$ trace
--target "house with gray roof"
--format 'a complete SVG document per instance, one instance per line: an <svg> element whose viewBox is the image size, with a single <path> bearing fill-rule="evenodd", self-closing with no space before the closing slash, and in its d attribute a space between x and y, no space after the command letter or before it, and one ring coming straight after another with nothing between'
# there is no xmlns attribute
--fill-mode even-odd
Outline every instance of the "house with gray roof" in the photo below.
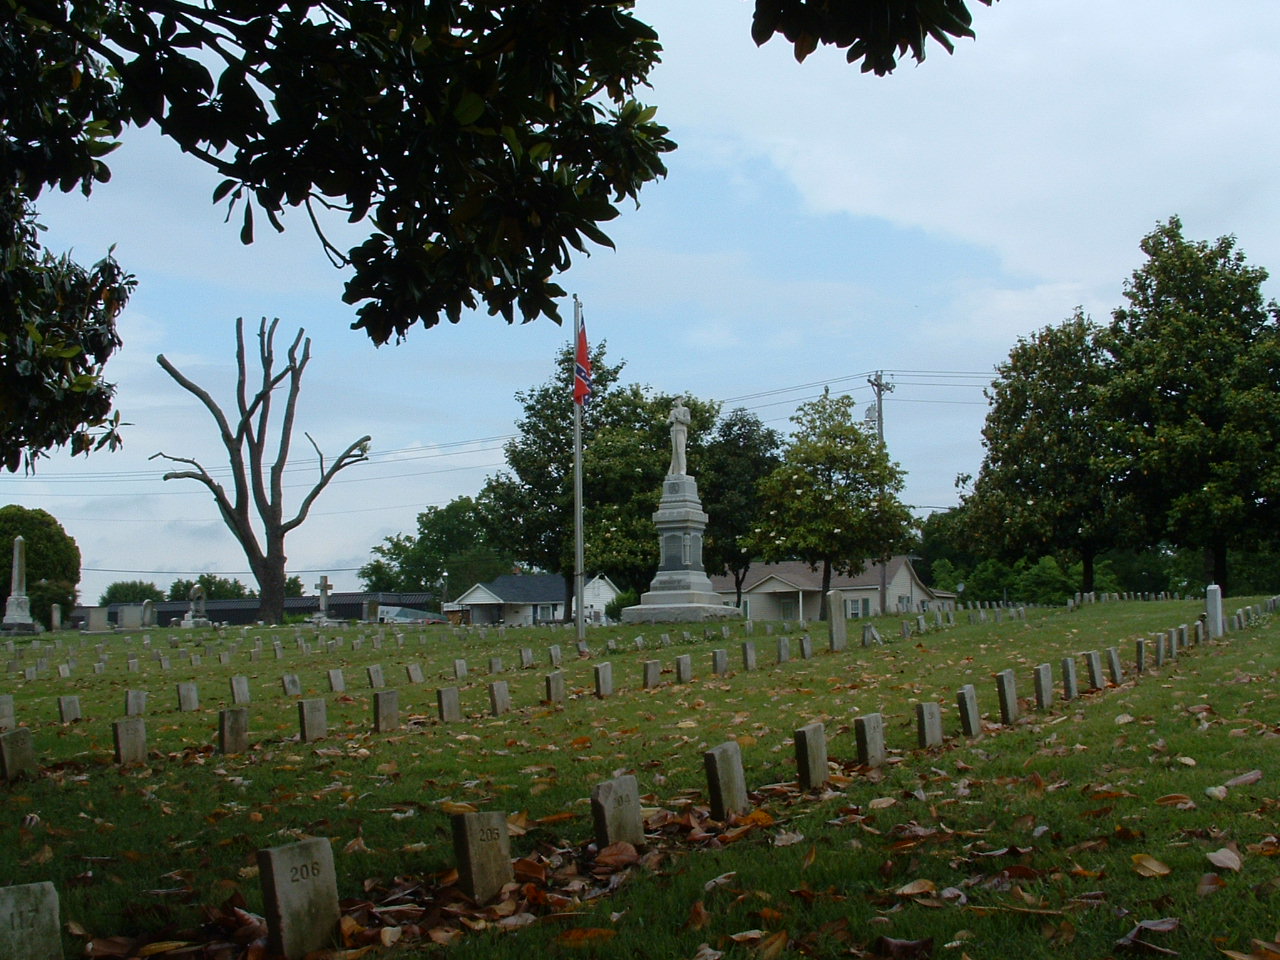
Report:
<svg viewBox="0 0 1280 960"><path fill-rule="evenodd" d="M510 626L526 626L565 620L565 578L558 574L505 574L487 583L473 585L448 606L468 612L471 624L504 624ZM598 575L588 583L584 592L584 608L590 620L602 620L604 605L620 592L607 578Z"/></svg>

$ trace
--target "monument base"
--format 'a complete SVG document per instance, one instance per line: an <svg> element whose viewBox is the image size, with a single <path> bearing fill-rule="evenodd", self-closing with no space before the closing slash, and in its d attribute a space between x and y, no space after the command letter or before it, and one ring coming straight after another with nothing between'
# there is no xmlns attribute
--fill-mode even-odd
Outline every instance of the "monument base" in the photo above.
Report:
<svg viewBox="0 0 1280 960"><path fill-rule="evenodd" d="M13 634L21 635L32 634L42 632L41 628L33 621L15 622L11 623L7 622L0 625L0 634L8 635Z"/></svg>
<svg viewBox="0 0 1280 960"><path fill-rule="evenodd" d="M180 624L180 628L184 629L201 628L209 628L213 626L212 621L206 618L198 618L184 618Z"/></svg>
<svg viewBox="0 0 1280 960"><path fill-rule="evenodd" d="M676 623L699 622L718 620L742 619L741 611L737 607L708 603L671 603L651 602L624 608L621 612L622 623Z"/></svg>

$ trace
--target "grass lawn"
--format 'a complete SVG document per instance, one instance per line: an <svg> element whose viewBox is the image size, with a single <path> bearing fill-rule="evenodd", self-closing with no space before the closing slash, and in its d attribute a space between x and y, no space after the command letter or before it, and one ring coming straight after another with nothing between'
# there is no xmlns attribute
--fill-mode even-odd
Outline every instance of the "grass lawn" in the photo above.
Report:
<svg viewBox="0 0 1280 960"><path fill-rule="evenodd" d="M0 684L33 734L41 769L35 778L0 786L0 874L6 884L53 880L62 901L66 955L225 959L262 955L256 850L315 835L333 842L346 941L334 957L383 956L673 958L869 957L1090 958L1176 951L1180 957L1263 956L1280 928L1279 628L1271 617L1186 653L1134 680L1134 640L1196 620L1200 603L1113 603L1029 613L1028 619L961 626L875 647L828 652L823 624L812 624L814 658L803 661L793 625L790 662L777 664L774 635L755 625L759 670L741 671L743 631L660 646L661 627L609 627L590 632L591 658L577 658L571 631L407 631L400 647L389 629L375 650L372 629L301 631L317 653L299 650L293 628L197 634L152 629L150 649L170 655L166 672L138 637L62 638L62 648L25 652L24 667L44 655L49 669L33 682L9 672ZM449 813L470 808L507 814L518 883L485 909L465 903L456 889ZM639 778L649 844L597 858L588 799L593 783L628 772ZM709 822L702 752L732 738L741 746L753 812L726 825ZM113 763L111 723L123 715L126 689L147 690L148 763L122 769ZM825 723L832 777L825 790L798 790L791 733L814 720ZM218 711L231 705L230 676L250 678L250 752L240 757L215 753ZM330 734L316 743L299 743L296 697L283 694L281 674L298 674L305 698L325 699ZM375 735L366 667L378 663L399 695L403 729ZM852 719L881 712L891 758L877 770L857 766ZM1083 652L1118 647L1128 678L1119 686L1090 692ZM934 699L942 705L945 746L916 750L915 703ZM435 688L453 684L453 660L464 657L471 671L460 685L464 722L436 720ZM999 725L994 673L1015 671L1024 717L1010 728ZM562 707L541 703L550 645L562 647L569 699ZM960 737L955 691L974 684L986 729L977 740ZM489 716L489 658L501 657L514 711ZM1048 711L1034 709L1032 670L1050 662L1059 698ZM1076 657L1082 697L1061 701L1062 658ZM593 665L612 662L616 696L594 697ZM59 723L58 696L78 695L84 719ZM200 709L180 713L176 685L197 682ZM642 663L661 659L663 685L641 690ZM675 684L674 657L693 654L695 680ZM711 676L712 649L729 650L730 674ZM327 670L343 668L347 693L330 693ZM518 670L522 647L534 649L536 669ZM426 682L409 684L405 667L420 663ZM71 678L59 678L56 666L74 658ZM96 675L97 642L110 659ZM898 621L882 620L881 633L896 636Z"/></svg>

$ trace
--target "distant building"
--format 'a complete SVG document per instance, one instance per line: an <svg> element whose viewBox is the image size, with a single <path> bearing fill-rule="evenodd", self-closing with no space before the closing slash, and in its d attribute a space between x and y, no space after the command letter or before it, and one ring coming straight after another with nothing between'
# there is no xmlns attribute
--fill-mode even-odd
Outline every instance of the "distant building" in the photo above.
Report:
<svg viewBox="0 0 1280 960"><path fill-rule="evenodd" d="M445 621L441 615L426 612L426 605L439 599L437 594L429 592L396 593L388 592L336 592L328 595L327 616L334 620L402 622ZM252 597L230 600L208 600L205 604L207 618L215 623L246 625L258 622L259 598ZM189 600L156 602L154 606L156 627L168 627L181 620L189 608ZM285 597L284 610L286 617L310 618L319 615L319 596ZM76 628L83 624L88 616L86 605L76 607L71 611L69 627ZM114 625L121 625L122 609L129 604L113 604L108 607L108 621ZM393 616L394 612L406 608L411 612L403 616Z"/></svg>
<svg viewBox="0 0 1280 960"><path fill-rule="evenodd" d="M752 564L743 585L741 610L747 620L816 620L819 616L822 582L821 569L815 570L801 560L772 564ZM923 584L907 556L895 556L885 564L887 613L918 613L933 609L955 609L955 594L933 590ZM869 562L861 574L849 577L832 574L830 588L838 592L848 619L881 615L880 603L881 565ZM728 576L711 577L714 589L730 606L735 598L733 579Z"/></svg>
<svg viewBox="0 0 1280 960"><path fill-rule="evenodd" d="M565 620L565 580L560 574L507 574L487 583L474 585L448 605L451 617L455 608L472 624L504 624L510 626L526 626ZM604 622L606 605L621 592L607 577L597 576L584 585L584 614L589 622Z"/></svg>

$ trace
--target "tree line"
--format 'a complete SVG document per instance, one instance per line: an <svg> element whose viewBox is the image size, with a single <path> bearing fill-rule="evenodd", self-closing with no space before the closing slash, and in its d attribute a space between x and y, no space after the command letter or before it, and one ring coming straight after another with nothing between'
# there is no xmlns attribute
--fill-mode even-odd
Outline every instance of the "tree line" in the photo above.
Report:
<svg viewBox="0 0 1280 960"><path fill-rule="evenodd" d="M867 561L885 558L908 541L910 514L897 498L902 486L902 470L888 459L883 443L857 420L853 398L826 393L798 408L789 439L741 407L724 413L715 401L683 396L691 415L687 459L709 519L704 538L704 563L709 573L732 576L738 598L753 562L804 559L829 582L833 574L857 574ZM416 534L391 536L373 548L374 557L359 573L368 590L422 590L455 597L472 585L518 569L560 574L565 580L565 610L571 606L573 565L572 400L573 351L567 347L558 356L552 378L516 395L522 410L515 437L505 445L506 469L488 479L478 493L419 513ZM675 398L620 379L624 364L609 364L603 342L592 350L593 393L583 415L584 536L587 571L606 575L633 599L648 586L660 561L652 515L657 509L668 460L667 414Z"/></svg>
<svg viewBox="0 0 1280 960"><path fill-rule="evenodd" d="M1097 323L1078 309L1067 320L1019 339L987 392L990 407L982 433L985 455L977 477L958 477L963 493L958 509L932 523L938 548L931 574L944 582L969 575L969 590L1018 589L1035 594L1114 589L1127 577L1132 590L1194 587L1274 584L1275 532L1280 494L1280 307L1262 296L1267 270L1248 264L1232 235L1211 242L1187 240L1178 217L1170 217L1140 242L1146 259L1123 286L1125 305L1115 309L1108 324Z"/></svg>

